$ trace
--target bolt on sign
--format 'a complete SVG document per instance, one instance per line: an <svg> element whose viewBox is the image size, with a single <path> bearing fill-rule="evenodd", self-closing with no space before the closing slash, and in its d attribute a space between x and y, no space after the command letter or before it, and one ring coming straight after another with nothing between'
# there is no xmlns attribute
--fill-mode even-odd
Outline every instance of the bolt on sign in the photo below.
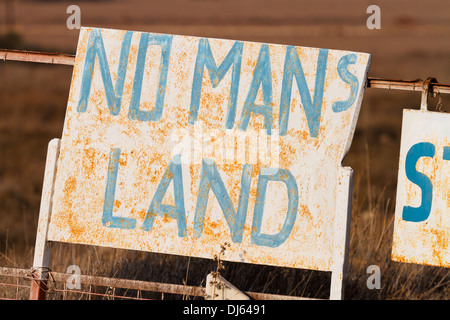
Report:
<svg viewBox="0 0 450 320"><path fill-rule="evenodd" d="M48 235L49 240L209 258L217 254L224 243L231 243L224 256L225 260L330 271L333 261L333 250L339 246L335 239L341 229L340 218L347 219L350 169L341 168L341 162L351 143L364 90L370 54L280 45L105 29L81 28L57 167Z"/></svg>
<svg viewBox="0 0 450 320"><path fill-rule="evenodd" d="M392 257L394 261L414 263L446 267L450 267L450 249L449 245L450 231L450 114L431 112L423 110L404 110L403 117L397 193Z"/></svg>

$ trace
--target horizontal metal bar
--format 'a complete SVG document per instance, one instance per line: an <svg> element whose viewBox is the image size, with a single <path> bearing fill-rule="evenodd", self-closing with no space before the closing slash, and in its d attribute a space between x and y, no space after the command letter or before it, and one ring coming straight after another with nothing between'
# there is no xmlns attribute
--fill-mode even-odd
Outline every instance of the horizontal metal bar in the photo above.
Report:
<svg viewBox="0 0 450 320"><path fill-rule="evenodd" d="M324 299L319 299L303 297L294 296L280 295L264 293L254 292L244 291L245 294L252 298L256 300L322 300Z"/></svg>
<svg viewBox="0 0 450 320"><path fill-rule="evenodd" d="M0 267L0 276L17 277L26 277L28 274L28 270L26 269L17 268L5 267Z"/></svg>
<svg viewBox="0 0 450 320"><path fill-rule="evenodd" d="M30 62L50 64L74 65L75 60L75 56L73 55L62 53L58 53L38 52L34 51L14 50L0 49L0 60L9 61L17 61Z"/></svg>
<svg viewBox="0 0 450 320"><path fill-rule="evenodd" d="M0 49L0 60L9 61L19 61L41 63L51 64L74 65L75 60L75 56L73 55L62 53L55 53L41 52L17 50ZM394 90L417 91L423 91L423 80L403 80L387 79L368 77L367 80L367 88L372 88ZM450 94L450 84L441 84L437 82L431 82L429 88L429 92L432 93Z"/></svg>
<svg viewBox="0 0 450 320"><path fill-rule="evenodd" d="M397 90L416 91L420 92L424 90L423 89L424 80L416 79L418 80L400 80L388 79L374 78L368 77L367 87L370 88L386 89L391 90ZM436 82L430 82L429 87L429 92L437 94L439 93L444 94L450 94L450 84L443 84Z"/></svg>

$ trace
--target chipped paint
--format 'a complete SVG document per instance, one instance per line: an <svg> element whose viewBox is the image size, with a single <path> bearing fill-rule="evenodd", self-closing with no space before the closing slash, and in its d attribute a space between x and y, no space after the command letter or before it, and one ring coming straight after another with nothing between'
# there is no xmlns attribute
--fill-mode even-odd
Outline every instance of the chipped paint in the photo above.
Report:
<svg viewBox="0 0 450 320"><path fill-rule="evenodd" d="M192 37L101 29L81 28L63 132L48 236L48 240L211 258L220 251L220 244L231 243L224 256L224 260L331 271L337 249L344 251L338 234L346 231L339 221L346 221L350 174L341 172L341 162L351 143L364 90L370 55L364 53ZM236 157L205 159L203 151L196 148L212 132L217 141L231 133L245 139L254 137L269 140L278 134L279 152L269 154L278 161L266 163L262 160L247 162L255 148L239 142L230 149ZM183 137L194 137L187 149L201 160L187 163L184 152L174 154L179 141L173 137L176 132Z"/></svg>
<svg viewBox="0 0 450 320"><path fill-rule="evenodd" d="M404 110L403 118L396 207L392 257L394 261L414 263L446 267L450 267L450 249L449 245L450 231L450 114L431 112L424 110Z"/></svg>

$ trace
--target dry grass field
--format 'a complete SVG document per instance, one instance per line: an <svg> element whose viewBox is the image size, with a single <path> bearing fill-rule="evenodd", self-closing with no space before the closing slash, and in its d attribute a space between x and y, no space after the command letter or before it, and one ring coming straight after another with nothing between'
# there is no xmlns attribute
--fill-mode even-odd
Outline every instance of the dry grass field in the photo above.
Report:
<svg viewBox="0 0 450 320"><path fill-rule="evenodd" d="M324 0L214 0L48 1L14 0L12 10L7 11L6 1L0 2L0 48L10 48L75 53L78 31L66 29L66 8L72 3L81 7L81 25L88 26L223 38L367 52L373 54L369 77L412 80L432 76L443 83L450 83L450 3L446 0L423 1L415 0L342 1ZM419 108L421 93L367 88L352 146L343 163L355 170L348 277L344 299L450 299L450 270L443 268L392 262L390 258L392 241L402 110L406 108ZM31 268L47 146L52 138L61 136L72 71L71 67L1 61L0 66L0 266ZM207 273L216 269L216 261L76 245L56 244L51 247L52 270L63 272L72 264L79 265L83 273L88 274L193 285L204 285ZM325 298L329 295L330 276L326 273L225 262L222 275L240 289L244 290ZM366 9L372 3L381 7L381 30L369 30L366 26ZM371 265L379 265L381 272L381 290L368 290L366 268ZM430 99L431 110L439 106L443 112L450 112L450 95ZM6 293L0 287L0 297Z"/></svg>

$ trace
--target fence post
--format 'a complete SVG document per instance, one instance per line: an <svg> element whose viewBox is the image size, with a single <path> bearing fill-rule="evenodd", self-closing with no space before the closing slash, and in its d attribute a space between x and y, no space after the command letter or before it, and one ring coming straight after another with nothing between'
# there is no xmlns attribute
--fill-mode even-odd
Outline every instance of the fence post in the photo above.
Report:
<svg viewBox="0 0 450 320"><path fill-rule="evenodd" d="M47 239L47 233L50 220L52 205L52 198L57 165L57 160L59 156L60 144L60 139L52 139L48 145L48 149L45 170L43 186L41 201L37 232L32 273L33 279L30 291L30 300L45 300L46 297L49 268L50 248Z"/></svg>

